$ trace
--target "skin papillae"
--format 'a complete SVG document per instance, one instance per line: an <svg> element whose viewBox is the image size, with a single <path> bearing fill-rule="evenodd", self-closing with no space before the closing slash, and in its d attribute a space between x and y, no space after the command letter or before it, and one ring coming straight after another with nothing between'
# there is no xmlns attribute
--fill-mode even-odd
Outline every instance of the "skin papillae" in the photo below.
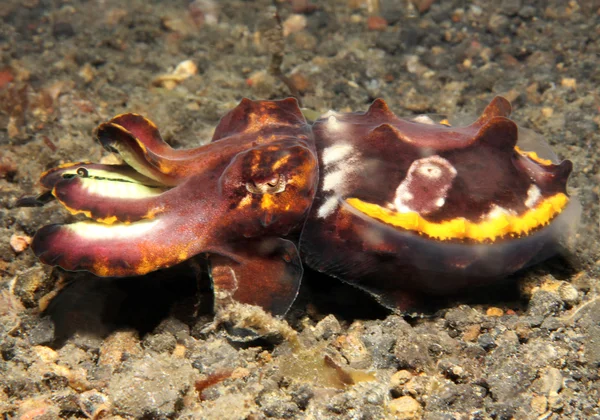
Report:
<svg viewBox="0 0 600 420"><path fill-rule="evenodd" d="M568 233L577 217L577 203L566 194L566 181L573 167L569 161L556 163L519 144L520 130L510 118L510 103L497 96L472 125L452 127L423 116L411 121L396 117L382 100L376 100L365 113L328 113L309 125L294 100L252 101L246 99L221 119L211 143L193 149L175 150L164 142L154 124L138 114L122 114L96 128L95 139L106 149L121 156L123 165L106 165L84 162L66 164L43 173L40 183L73 215L83 214L87 219L66 225L47 225L37 231L31 247L42 262L74 271L86 270L103 277L135 276L171 266L201 254L208 258L217 311L234 301L258 305L278 316L286 313L296 296L303 273L302 262L317 270L350 283L373 294L382 304L400 312L410 306L416 293L449 293L502 278L555 253L557 243Z"/></svg>

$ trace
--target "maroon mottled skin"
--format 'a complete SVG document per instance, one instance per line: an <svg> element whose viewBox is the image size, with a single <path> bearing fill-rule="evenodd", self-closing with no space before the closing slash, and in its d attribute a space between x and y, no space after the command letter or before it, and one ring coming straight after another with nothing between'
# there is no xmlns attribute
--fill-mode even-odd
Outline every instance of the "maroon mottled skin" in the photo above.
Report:
<svg viewBox="0 0 600 420"><path fill-rule="evenodd" d="M87 270L101 276L132 276L171 266L202 252L210 257L215 290L222 299L216 299L217 308L226 303L228 296L243 302L259 304L275 314L285 313L295 298L302 274L300 258L294 243L280 238L300 226L306 215L315 192L318 171L311 131L293 98L281 101L242 101L218 126L212 143L190 150L175 150L163 142L155 126L139 115L125 114L101 125L96 132L97 139L106 149L119 153L125 162L142 174L134 173L122 165L102 165L83 163L62 166L43 175L41 182L64 205L73 213L82 213L99 222L91 225L52 225L41 228L34 237L32 248L42 261L69 270ZM136 183L165 192L150 196L117 196L115 188L108 186L109 196L84 188L84 181L99 186L117 182L127 189ZM136 182L122 181L123 176L136 178ZM157 223L149 230L144 230L148 223ZM274 178L280 183L270 187Z"/></svg>
<svg viewBox="0 0 600 420"><path fill-rule="evenodd" d="M46 172L40 182L73 214L81 213L94 221L82 224L44 226L36 235L31 247L43 262L71 270L87 270L101 276L130 276L168 267L201 253L208 256L217 310L234 301L258 305L275 314L284 314L295 299L302 275L301 257L309 266L367 290L388 307L402 310L411 304L414 292L447 293L502 277L550 255L576 210L561 213L547 226L519 238L477 244L464 240L440 241L381 222L349 205L346 199L353 198L401 212L415 212L435 223L457 218L475 223L497 206L519 216L528 210L534 193L541 199L566 191L566 181L571 170L571 163L547 164L514 150L518 140L518 127L509 119L510 105L503 98L495 98L475 123L461 128L398 119L381 99L374 102L366 113L328 114L310 127L293 99L278 101L244 101L221 119L210 144L188 150L174 150L164 142L154 124L137 114L123 114L99 126L95 136L103 147L122 156L125 165L102 165L84 162L65 165ZM300 254L293 239L301 229ZM532 183L540 192L531 192Z"/></svg>
<svg viewBox="0 0 600 420"><path fill-rule="evenodd" d="M397 118L381 100L375 101L366 113L336 115L336 130L332 130L329 118L321 118L313 126L321 171L319 189L301 237L300 249L304 262L315 269L341 279L370 292L383 304L392 308L407 308L414 302L411 296L417 293L442 294L452 293L473 285L479 285L495 281L554 253L558 237L567 230L576 210L557 217L551 225L520 238L508 238L491 243L476 244L468 241L441 241L392 227L366 216L346 203L344 199L353 197L385 207L387 203L394 203L394 197L415 161L433 156L439 157L454 167L455 174L440 166L441 179L414 178L410 188L413 198L404 201L432 223L457 218L477 222L496 205L521 215L529 208L525 205L529 186L534 182L540 189L540 195L544 198L559 192L566 193L566 182L572 167L571 162L564 161L556 165L543 165L514 151L518 140L516 123L508 119L511 104L499 96L491 102L478 120L469 126L452 127L436 124L423 124ZM352 148L348 158L326 165L323 158L328 147L340 145L340 139ZM327 189L328 176L334 176L346 167L344 179L349 188L339 187L338 195ZM318 213L331 197L337 201L337 209L325 217ZM431 204L440 196L444 196L443 206L437 208Z"/></svg>

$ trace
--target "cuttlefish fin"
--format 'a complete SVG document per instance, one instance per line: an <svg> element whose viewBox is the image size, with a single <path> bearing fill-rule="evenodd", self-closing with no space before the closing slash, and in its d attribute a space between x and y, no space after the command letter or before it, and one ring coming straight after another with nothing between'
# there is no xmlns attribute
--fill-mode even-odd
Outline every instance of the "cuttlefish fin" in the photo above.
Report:
<svg viewBox="0 0 600 420"><path fill-rule="evenodd" d="M243 242L227 250L230 257L217 254L209 254L209 272L212 279L215 299L215 312L219 312L225 308L233 301L259 306L274 315L285 315L297 296L303 272L302 265L298 251L293 242L280 238L266 238Z"/></svg>
<svg viewBox="0 0 600 420"><path fill-rule="evenodd" d="M510 102L506 98L499 96L495 96L485 108L482 113L480 117L471 125L476 126L482 126L486 125L489 121L496 117L500 117L507 118L511 115L512 109Z"/></svg>

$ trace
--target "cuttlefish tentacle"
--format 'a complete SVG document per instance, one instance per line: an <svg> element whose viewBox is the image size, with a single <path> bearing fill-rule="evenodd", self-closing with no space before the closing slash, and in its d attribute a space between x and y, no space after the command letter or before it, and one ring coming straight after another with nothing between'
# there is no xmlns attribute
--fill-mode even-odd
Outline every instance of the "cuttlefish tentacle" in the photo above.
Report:
<svg viewBox="0 0 600 420"><path fill-rule="evenodd" d="M174 149L163 140L156 126L149 120L137 114L122 114L99 126L95 133L96 140L107 150L118 154L126 163L145 176L168 186L176 186L189 176L214 169L228 156L237 154L253 144L267 144L285 135L294 137L296 141L307 146L312 145L310 126L306 122L294 99L289 99L278 101L253 101L245 99L224 117L217 127L212 142L219 140L217 145L212 143L191 149Z"/></svg>
<svg viewBox="0 0 600 420"><path fill-rule="evenodd" d="M150 186L161 186L162 184L150 178L144 176L128 165L114 165L96 164L85 161L83 162L67 163L51 169L43 173L40 178L40 182L43 187L51 190L60 181L78 176L87 176L99 179L105 179L118 180L132 182Z"/></svg>
<svg viewBox="0 0 600 420"><path fill-rule="evenodd" d="M186 229L185 224L172 217L141 221L129 224L116 223L111 225L87 221L64 225L49 225L40 229L34 237L32 248L41 261L47 264L56 265L71 271L85 270L102 277L142 275L159 268L171 266L187 259L201 251L204 241L200 240L193 231Z"/></svg>
<svg viewBox="0 0 600 420"><path fill-rule="evenodd" d="M199 253L209 251L213 243L218 243L219 217L226 207L225 203L215 203L216 186L209 184L210 174L203 174L187 180L180 186L153 197L128 198L106 197L103 202L100 196L84 188L86 178L72 178L57 182L52 190L60 201L67 200L68 204L75 205L70 211L94 218L99 221L84 221L71 224L45 226L36 233L32 245L35 254L45 263L59 266L67 270L87 270L99 276L124 276L139 275L174 265ZM194 185L204 185L204 194L195 194ZM102 183L107 181L91 179L90 182Z"/></svg>
<svg viewBox="0 0 600 420"><path fill-rule="evenodd" d="M90 218L104 223L129 222L146 218L151 218L164 207L164 202L168 201L163 195L168 188L151 179L140 174L127 165L104 165L81 162L67 165L49 171L42 175L41 182L63 206L73 214L83 214Z"/></svg>

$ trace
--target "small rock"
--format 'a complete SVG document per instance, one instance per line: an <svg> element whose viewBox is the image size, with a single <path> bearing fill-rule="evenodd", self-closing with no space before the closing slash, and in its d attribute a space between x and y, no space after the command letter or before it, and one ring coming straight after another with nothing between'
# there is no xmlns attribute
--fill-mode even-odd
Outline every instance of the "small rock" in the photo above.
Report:
<svg viewBox="0 0 600 420"><path fill-rule="evenodd" d="M234 369L240 365L240 355L225 339L213 339L201 343L196 347L192 349L189 358L192 362L193 367L202 373L208 375L216 373L226 369Z"/></svg>
<svg viewBox="0 0 600 420"><path fill-rule="evenodd" d="M294 13L310 13L314 12L317 8L317 6L313 4L312 4L311 0L292 0L290 1L292 10Z"/></svg>
<svg viewBox="0 0 600 420"><path fill-rule="evenodd" d="M401 395L403 386L414 376L410 371L406 370L400 370L393 374L390 379L390 388L392 392L397 395Z"/></svg>
<svg viewBox="0 0 600 420"><path fill-rule="evenodd" d="M161 75L154 79L151 83L155 86L160 86L170 90L174 89L178 85L186 79L198 73L198 69L195 63L191 60L186 60L179 63L176 67L173 72L166 74Z"/></svg>
<svg viewBox="0 0 600 420"><path fill-rule="evenodd" d="M137 418L145 417L150 418L170 418L175 416L179 407L183 404L183 397L193 382L194 370L188 361L162 354L147 355L141 359L131 359L126 367L113 375L108 386L108 396L120 414Z"/></svg>
<svg viewBox="0 0 600 420"><path fill-rule="evenodd" d="M32 349L42 362L47 363L51 363L55 362L58 358L58 353L54 350L48 347L44 346L34 346Z"/></svg>
<svg viewBox="0 0 600 420"><path fill-rule="evenodd" d="M477 324L476 324L466 328L463 334L463 340L466 341L473 342L477 340L481 331L481 326Z"/></svg>
<svg viewBox="0 0 600 420"><path fill-rule="evenodd" d="M31 243L32 238L26 235L21 235L13 234L8 242L15 253L20 253L24 251L28 248Z"/></svg>
<svg viewBox="0 0 600 420"><path fill-rule="evenodd" d="M480 335L478 339L478 344L483 348L488 351L491 350L497 346L497 345L494 339L491 334L486 333L481 335Z"/></svg>
<svg viewBox="0 0 600 420"><path fill-rule="evenodd" d="M87 63L83 65L78 74L83 79L86 84L88 84L92 82L95 76L95 71L93 67L88 63Z"/></svg>
<svg viewBox="0 0 600 420"><path fill-rule="evenodd" d="M58 22L53 25L52 29L52 33L55 38L59 39L63 39L70 38L76 34L71 24L67 22Z"/></svg>
<svg viewBox="0 0 600 420"><path fill-rule="evenodd" d="M54 285L52 277L47 275L43 267L35 266L31 268L18 273L14 286L14 293L26 307L37 307L39 299L50 291Z"/></svg>
<svg viewBox="0 0 600 420"><path fill-rule="evenodd" d="M118 331L113 333L104 340L100 349L99 359L98 364L108 366L115 370L121 364L125 354L134 355L142 355L142 350L136 333L132 331Z"/></svg>
<svg viewBox="0 0 600 420"><path fill-rule="evenodd" d="M558 291L559 295L565 304L572 306L576 304L579 300L579 294L577 288L570 284L565 282L559 286Z"/></svg>
<svg viewBox="0 0 600 420"><path fill-rule="evenodd" d="M214 25L218 23L219 19L220 11L220 7L219 3L212 0L194 0L189 4L188 9L190 15L197 26L199 27L205 24L208 25Z"/></svg>
<svg viewBox="0 0 600 420"><path fill-rule="evenodd" d="M98 419L103 417L111 411L111 404L109 399L106 395L101 393L94 389L92 390L86 391L80 394L78 403L80 408L87 417L93 419Z"/></svg>
<svg viewBox="0 0 600 420"><path fill-rule="evenodd" d="M420 404L413 398L409 396L402 396L391 401L387 406L388 411L397 419L410 420L416 420L421 418L422 408Z"/></svg>
<svg viewBox="0 0 600 420"><path fill-rule="evenodd" d="M14 76L11 71L10 69L1 69L0 72L0 90L2 89L14 80Z"/></svg>
<svg viewBox="0 0 600 420"><path fill-rule="evenodd" d="M446 377L454 382L459 382L464 381L468 374L464 368L458 364L458 360L452 359L443 359L438 363L438 367Z"/></svg>
<svg viewBox="0 0 600 420"><path fill-rule="evenodd" d="M419 375L421 376L413 376L404 386L403 393L408 394L414 397L420 397L426 394L430 388L430 377Z"/></svg>
<svg viewBox="0 0 600 420"><path fill-rule="evenodd" d="M43 317L37 325L28 333L28 337L30 344L35 346L45 344L51 343L54 339L55 327L54 323L50 317Z"/></svg>
<svg viewBox="0 0 600 420"><path fill-rule="evenodd" d="M143 346L147 349L157 352L171 352L176 348L177 342L175 338L172 334L164 332L165 333L161 333L147 336L143 342Z"/></svg>
<svg viewBox="0 0 600 420"><path fill-rule="evenodd" d="M524 322L517 322L514 327L514 330L520 340L527 340L531 334L532 332L530 325Z"/></svg>
<svg viewBox="0 0 600 420"><path fill-rule="evenodd" d="M102 346L103 342L102 338L96 334L92 332L84 331L77 331L72 338L73 343L82 349L87 350L97 350Z"/></svg>
<svg viewBox="0 0 600 420"><path fill-rule="evenodd" d="M500 317L504 315L504 311L502 309L495 307L491 307L487 309L486 314L487 316L492 317Z"/></svg>
<svg viewBox="0 0 600 420"><path fill-rule="evenodd" d="M549 118L554 114L554 112L553 108L549 107L543 107L541 110L542 115L543 117L548 119Z"/></svg>
<svg viewBox="0 0 600 420"><path fill-rule="evenodd" d="M313 330L314 333L317 338L328 339L333 335L341 334L341 326L339 322L336 317L332 314L330 314L317 323Z"/></svg>
<svg viewBox="0 0 600 420"><path fill-rule="evenodd" d="M58 419L60 410L57 406L53 404L48 400L42 397L38 397L36 398L26 399L18 403L18 414L16 418L30 420L43 420Z"/></svg>
<svg viewBox="0 0 600 420"><path fill-rule="evenodd" d="M557 395L562 388L563 384L563 378L562 374L558 368L549 367L544 369L539 376L538 380L535 381L535 387L540 393L550 397Z"/></svg>
<svg viewBox="0 0 600 420"><path fill-rule="evenodd" d="M292 389L290 393L292 400L301 410L305 410L307 408L310 401L314 396L314 392L313 387L307 384L294 384Z"/></svg>
<svg viewBox="0 0 600 420"><path fill-rule="evenodd" d="M362 341L355 332L353 335L352 331L350 334L341 336L334 343L339 349L341 353L346 359L351 367L358 369L366 369L371 366L372 360L370 354Z"/></svg>
<svg viewBox="0 0 600 420"><path fill-rule="evenodd" d="M394 349L394 353L399 363L399 367L408 369L421 371L425 370L425 367L431 364L431 361L427 347L427 343L420 337L408 323L400 325L402 327L397 330L397 336L398 340Z"/></svg>
<svg viewBox="0 0 600 420"><path fill-rule="evenodd" d="M536 14L536 8L530 5L526 5L521 8L518 12L518 14L521 18L525 19L529 19L533 18Z"/></svg>
<svg viewBox="0 0 600 420"><path fill-rule="evenodd" d="M175 357L184 358L186 353L187 348L183 345L181 344L177 344L174 349L172 353L173 356Z"/></svg>
<svg viewBox="0 0 600 420"><path fill-rule="evenodd" d="M251 87L254 94L258 97L268 97L274 90L276 81L275 77L264 71L259 71L252 74L246 79L246 84Z"/></svg>
<svg viewBox="0 0 600 420"><path fill-rule="evenodd" d="M298 406L292 401L281 391L277 390L272 392L264 392L258 396L257 401L259 405L267 417L274 418L292 418L297 417L299 410Z"/></svg>
<svg viewBox="0 0 600 420"><path fill-rule="evenodd" d="M367 26L369 30L374 31L383 31L388 27L388 23L386 19L380 16L369 16L367 20Z"/></svg>
<svg viewBox="0 0 600 420"><path fill-rule="evenodd" d="M522 6L522 1L520 0L502 0L500 7L502 13L508 16L513 16L517 14L521 8Z"/></svg>
<svg viewBox="0 0 600 420"><path fill-rule="evenodd" d="M317 38L307 31L303 30L295 33L291 35L294 45L298 50L302 50L311 51L315 49L318 43Z"/></svg>
<svg viewBox="0 0 600 420"><path fill-rule="evenodd" d="M545 396L541 395L537 395L532 398L531 403L531 407L536 414L540 415L547 411L548 403L547 399Z"/></svg>
<svg viewBox="0 0 600 420"><path fill-rule="evenodd" d="M499 35L503 35L506 31L510 24L510 20L506 16L499 14L493 14L490 18L487 26L488 30L494 34Z"/></svg>
<svg viewBox="0 0 600 420"><path fill-rule="evenodd" d="M466 305L462 305L458 307L451 309L446 312L445 319L449 327L460 331L464 331L468 328L470 328L474 325L480 324L484 319L482 314L478 311Z"/></svg>
<svg viewBox="0 0 600 420"><path fill-rule="evenodd" d="M399 325L404 325L405 321L401 318L397 316L390 316L381 323L368 322L364 324L362 331L361 339L370 353L373 360L373 365L380 369L389 369L393 368L397 370L397 361L393 351L396 341L396 337L395 332Z"/></svg>
<svg viewBox="0 0 600 420"><path fill-rule="evenodd" d="M155 328L154 333L156 334L165 332L171 334L177 338L178 342L181 342L185 339L189 337L190 333L190 328L187 324L182 321L178 319L173 317L169 317L164 320Z"/></svg>
<svg viewBox="0 0 600 420"><path fill-rule="evenodd" d="M528 314L534 316L546 316L558 313L562 309L563 305L562 301L556 292L555 293L543 290L535 290L529 303Z"/></svg>
<svg viewBox="0 0 600 420"><path fill-rule="evenodd" d="M312 85L309 79L301 73L297 72L295 72L289 76L290 81L291 81L294 86L300 93L304 93L309 90L312 86Z"/></svg>
<svg viewBox="0 0 600 420"><path fill-rule="evenodd" d="M293 14L287 18L282 24L283 30L283 35L286 37L293 33L298 32L306 28L307 24L307 19L305 15L299 14Z"/></svg>
<svg viewBox="0 0 600 420"><path fill-rule="evenodd" d="M561 86L569 88L574 90L576 87L577 83L575 78L571 78L565 77L561 79Z"/></svg>

